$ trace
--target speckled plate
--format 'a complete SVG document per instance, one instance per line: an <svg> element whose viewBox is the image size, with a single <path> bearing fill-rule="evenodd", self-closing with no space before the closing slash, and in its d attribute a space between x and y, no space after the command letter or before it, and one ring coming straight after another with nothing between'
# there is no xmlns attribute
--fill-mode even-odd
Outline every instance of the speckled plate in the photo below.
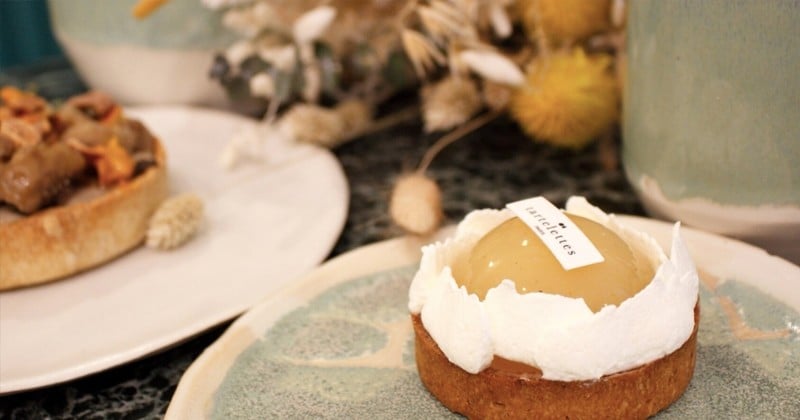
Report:
<svg viewBox="0 0 800 420"><path fill-rule="evenodd" d="M445 418L454 416L427 393L416 374L413 352L413 335L407 311L407 290L419 256L419 241L403 238L364 247L330 261L284 291L253 308L240 319L192 365L181 380L167 413L167 419L306 418ZM702 275L700 298L702 310L697 367L691 385L682 398L657 417L662 418L800 418L800 275L800 268L747 244L684 228L684 236ZM668 250L672 225L647 219L621 216L622 221L650 233Z"/></svg>
<svg viewBox="0 0 800 420"><path fill-rule="evenodd" d="M73 379L132 360L176 342L241 313L272 292L314 268L329 254L345 222L349 197L346 179L337 159L327 150L290 144L270 144L268 162L227 171L218 166L220 152L231 136L253 121L220 111L178 107L147 107L130 109L126 112L141 119L162 140L167 151L170 182L173 192L195 192L204 199L207 222L196 238L184 246L169 253L140 248L102 266L64 280L32 288L0 293L0 393L14 392Z"/></svg>

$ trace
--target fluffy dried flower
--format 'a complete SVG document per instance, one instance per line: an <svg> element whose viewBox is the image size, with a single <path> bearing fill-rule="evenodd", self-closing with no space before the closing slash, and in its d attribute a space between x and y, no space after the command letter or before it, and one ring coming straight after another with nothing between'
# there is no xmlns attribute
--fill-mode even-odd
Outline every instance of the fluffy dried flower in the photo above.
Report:
<svg viewBox="0 0 800 420"><path fill-rule="evenodd" d="M501 54L493 51L485 50L467 50L460 53L461 60L476 73L480 76L498 83L506 84L512 86L516 86L520 85L524 82L525 78L519 67L510 60Z"/></svg>
<svg viewBox="0 0 800 420"><path fill-rule="evenodd" d="M467 78L449 76L435 84L425 87L422 91L422 100L423 118L426 132L450 129L465 122L481 108L481 100L480 95L473 81Z"/></svg>
<svg viewBox="0 0 800 420"><path fill-rule="evenodd" d="M233 66L237 66L248 57L255 53L255 49L251 42L247 40L242 40L233 44L225 50L225 57L229 63Z"/></svg>
<svg viewBox="0 0 800 420"><path fill-rule="evenodd" d="M421 6L417 8L417 12L423 25L427 31L437 42L441 42L459 34L462 32L463 23L449 15L431 7L427 6Z"/></svg>
<svg viewBox="0 0 800 420"><path fill-rule="evenodd" d="M483 101L489 109L496 111L503 110L508 106L512 93L512 89L505 85L497 83L487 80L483 80L482 85L481 93Z"/></svg>
<svg viewBox="0 0 800 420"><path fill-rule="evenodd" d="M330 6L319 6L303 14L294 22L292 30L293 36L296 42L300 44L308 43L320 37L325 30L329 27L336 15L336 9Z"/></svg>
<svg viewBox="0 0 800 420"><path fill-rule="evenodd" d="M519 0L518 5L523 24L530 38L535 39L538 25L549 41L558 44L568 43L584 39L591 35L608 29L610 13L610 0Z"/></svg>
<svg viewBox="0 0 800 420"><path fill-rule="evenodd" d="M604 55L587 56L580 48L570 52L562 52L535 61L529 66L525 85L515 91L510 104L510 110L512 115L527 134L537 140L549 142L558 146L574 148L582 147L611 127L618 118L619 94L615 77L609 70L612 57Z"/></svg>
<svg viewBox="0 0 800 420"><path fill-rule="evenodd" d="M401 34L402 43L405 51L413 65L416 72L419 77L424 77L428 70L432 70L436 64L442 65L447 61L442 52L420 33L409 29L404 29Z"/></svg>
<svg viewBox="0 0 800 420"><path fill-rule="evenodd" d="M392 219L398 226L411 233L421 235L432 233L440 224L443 218L441 191L434 181L419 172L402 176L398 179L391 194L389 208Z"/></svg>
<svg viewBox="0 0 800 420"><path fill-rule="evenodd" d="M185 243L194 235L199 228L203 220L204 207L201 199L194 194L188 193L167 199L160 205L151 218L146 236L146 243L148 247L164 250L172 249Z"/></svg>
<svg viewBox="0 0 800 420"><path fill-rule="evenodd" d="M291 73L294 69L297 61L297 53L296 48L292 45L285 45L281 46L260 47L257 52L260 58L274 66L276 68L287 73Z"/></svg>
<svg viewBox="0 0 800 420"><path fill-rule="evenodd" d="M314 144L325 147L334 147L345 136L345 123L341 116L334 110L308 104L297 104L287 111L281 119L280 124L281 131L296 141Z"/></svg>
<svg viewBox="0 0 800 420"><path fill-rule="evenodd" d="M270 75L264 72L260 72L251 78L249 84L250 91L253 96L271 98L275 91L275 86L274 81Z"/></svg>
<svg viewBox="0 0 800 420"><path fill-rule="evenodd" d="M372 120L372 109L365 101L354 99L341 101L336 107L335 111L339 116L343 123L343 131L348 137L364 131L370 124Z"/></svg>

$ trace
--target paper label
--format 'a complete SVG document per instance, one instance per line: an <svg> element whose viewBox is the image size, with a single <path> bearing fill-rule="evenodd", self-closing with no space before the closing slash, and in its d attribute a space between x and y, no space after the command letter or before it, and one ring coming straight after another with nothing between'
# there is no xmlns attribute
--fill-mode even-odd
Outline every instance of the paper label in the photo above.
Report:
<svg viewBox="0 0 800 420"><path fill-rule="evenodd" d="M559 209L543 197L539 196L507 204L506 207L518 216L540 238L560 263L565 270L569 270L601 262L605 259L585 234L580 230L576 224Z"/></svg>

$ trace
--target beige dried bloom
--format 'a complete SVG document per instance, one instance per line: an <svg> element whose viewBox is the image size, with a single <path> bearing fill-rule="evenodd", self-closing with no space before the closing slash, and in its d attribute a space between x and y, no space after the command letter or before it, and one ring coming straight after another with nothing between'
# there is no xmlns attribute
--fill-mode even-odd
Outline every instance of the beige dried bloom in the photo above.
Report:
<svg viewBox="0 0 800 420"><path fill-rule="evenodd" d="M434 181L419 172L402 176L396 182L390 198L390 214L394 222L403 229L411 233L421 235L432 233L440 224L443 218L441 191Z"/></svg>
<svg viewBox="0 0 800 420"><path fill-rule="evenodd" d="M475 83L467 78L449 76L443 79L437 83L426 87L422 91L422 104L424 125L427 132L450 129L465 122L481 108L481 98Z"/></svg>
<svg viewBox="0 0 800 420"><path fill-rule="evenodd" d="M294 23L292 29L293 36L296 42L301 44L310 42L320 37L326 31L333 21L336 15L336 9L330 6L319 6L301 15Z"/></svg>
<svg viewBox="0 0 800 420"><path fill-rule="evenodd" d="M372 120L372 108L365 101L354 99L342 101L336 106L335 111L339 116L343 123L343 131L347 137L363 132L370 124Z"/></svg>
<svg viewBox="0 0 800 420"><path fill-rule="evenodd" d="M151 218L146 236L146 245L152 248L167 250L175 248L187 242L198 230L203 220L204 207L201 199L195 194L188 193L167 199L162 203Z"/></svg>
<svg viewBox="0 0 800 420"><path fill-rule="evenodd" d="M276 67L279 70L289 73L293 71L296 65L297 57L297 50L293 45L287 44L288 45L274 46L268 46L260 47L257 52L260 58Z"/></svg>
<svg viewBox="0 0 800 420"><path fill-rule="evenodd" d="M512 89L506 85L493 82L489 80L482 80L482 88L481 92L483 101L490 110L497 111L502 110L506 108L512 96Z"/></svg>
<svg viewBox="0 0 800 420"><path fill-rule="evenodd" d="M422 78L430 70L434 69L437 64L442 66L447 60L439 49L420 33L409 29L404 29L401 34L401 38L404 49L418 76Z"/></svg>
<svg viewBox="0 0 800 420"><path fill-rule="evenodd" d="M288 136L299 142L309 143L325 147L333 147L339 143L345 134L345 123L342 117L334 110L308 104L297 104L287 111L281 119L280 124L281 130Z"/></svg>
<svg viewBox="0 0 800 420"><path fill-rule="evenodd" d="M268 98L272 97L275 91L275 86L274 81L270 75L265 72L261 72L252 77L249 83L250 91L253 96L256 96Z"/></svg>
<svg viewBox="0 0 800 420"><path fill-rule="evenodd" d="M448 39L465 35L464 30L465 24L461 20L443 12L428 6L421 6L417 8L417 13L426 31L438 42L442 42Z"/></svg>
<svg viewBox="0 0 800 420"><path fill-rule="evenodd" d="M225 53L225 57L230 64L234 66L237 66L249 56L255 53L255 48L252 43L248 40L241 40L228 47Z"/></svg>

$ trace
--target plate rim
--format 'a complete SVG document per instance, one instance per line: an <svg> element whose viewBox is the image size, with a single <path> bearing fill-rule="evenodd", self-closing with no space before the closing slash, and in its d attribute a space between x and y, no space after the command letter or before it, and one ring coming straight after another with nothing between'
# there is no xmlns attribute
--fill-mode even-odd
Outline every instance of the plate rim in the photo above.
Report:
<svg viewBox="0 0 800 420"><path fill-rule="evenodd" d="M251 326L272 305L283 303L280 310L267 317L277 319L333 286L378 271L374 270L355 274L350 271L339 272L341 267L346 268L350 262L363 259L363 255L385 250L401 249L416 245L418 250L416 260L409 254L390 253L391 264L381 267L379 271L385 271L411 264L418 260L421 253L418 249L424 244L445 238L453 232L456 227L451 225L442 229L432 238L425 239L411 236L404 236L377 242L353 249L325 262L309 273L256 304L233 322L219 338L205 349L192 363L181 378L169 404L165 416L166 420L206 418L213 407L214 397L230 367L244 350L256 340L264 331L253 333ZM782 258L775 256L756 246L737 240L681 225L681 235L687 243L694 237L704 241L724 243L782 265L797 275L796 281L800 282L800 267ZM626 224L636 225L637 230L642 225L658 226L655 229L672 229L673 223L634 215L613 214L615 218ZM314 291L301 302L292 302L293 296L309 284L315 284ZM213 371L215 384L203 383L201 377L209 378L208 371ZM800 302L789 305L800 312ZM233 351L230 347L229 341L235 341ZM329 272L335 275L326 279ZM777 299L772 292L764 291ZM265 329L274 324L274 320ZM244 342L245 337L251 340Z"/></svg>
<svg viewBox="0 0 800 420"><path fill-rule="evenodd" d="M65 364L59 370L43 372L29 376L0 380L0 397L63 383L107 370L148 356L177 345L243 313L260 302L260 300L252 304L241 302L233 304L188 323L165 334L147 338L138 346L127 348L121 351L108 352L102 356L72 364ZM335 231L320 250L316 263L309 266L305 272L314 271L328 256L343 232L349 211L350 202L350 188L342 164L330 150L318 147L309 146L315 150L314 155L325 160L335 171L336 178L341 186L342 207L336 223ZM191 115L225 119L240 125L253 124L257 122L241 115L223 110L185 105L162 105L125 106L125 111L134 114L155 113L183 113ZM61 282L53 282L29 288L33 290L43 290L52 286L63 287ZM7 295L26 288L0 292L0 296ZM280 292L282 286L270 293ZM293 279L288 279L286 283L291 283ZM220 145L225 144L220 139Z"/></svg>

